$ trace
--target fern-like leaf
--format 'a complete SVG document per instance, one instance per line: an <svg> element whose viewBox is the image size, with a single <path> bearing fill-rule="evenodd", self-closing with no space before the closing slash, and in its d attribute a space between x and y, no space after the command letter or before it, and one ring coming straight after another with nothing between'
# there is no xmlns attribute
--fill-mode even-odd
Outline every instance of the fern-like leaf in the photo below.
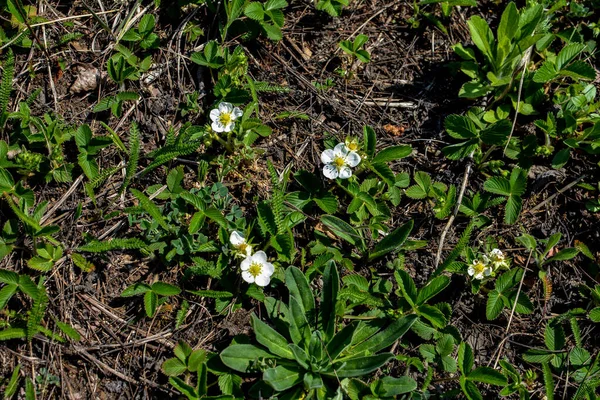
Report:
<svg viewBox="0 0 600 400"><path fill-rule="evenodd" d="M39 330L41 322L46 312L48 304L48 298L45 287L42 285L38 285L38 295L34 300L33 305L29 313L26 330L26 336L27 340L31 340L33 337Z"/></svg>
<svg viewBox="0 0 600 400"><path fill-rule="evenodd" d="M207 290L198 290L194 291L188 291L188 292L196 295L201 297L205 297L217 299L222 299L229 298L233 297L233 294L229 292L225 291Z"/></svg>
<svg viewBox="0 0 600 400"><path fill-rule="evenodd" d="M140 205L151 217L155 221L164 229L167 231L171 231L171 228L164 218L161 211L156 204L140 191L135 189L131 189L132 194L138 199Z"/></svg>
<svg viewBox="0 0 600 400"><path fill-rule="evenodd" d="M90 272L95 270L95 265L88 261L81 255L77 253L72 253L71 255L71 259L74 265L75 265L85 272Z"/></svg>
<svg viewBox="0 0 600 400"><path fill-rule="evenodd" d="M254 89L258 92L284 93L287 93L291 90L287 87L276 85L272 84L272 83L260 81L254 81L253 84L254 85Z"/></svg>
<svg viewBox="0 0 600 400"><path fill-rule="evenodd" d="M10 340L17 339L22 339L26 338L27 334L26 330L23 328L8 328L1 331L0 332L0 341Z"/></svg>
<svg viewBox="0 0 600 400"><path fill-rule="evenodd" d="M2 80L0 84L0 129L3 129L8 115L7 111L8 103L10 98L10 94L12 90L12 83L14 75L14 68L15 60L14 55L12 51L9 46L6 59L4 63L3 68Z"/></svg>
<svg viewBox="0 0 600 400"><path fill-rule="evenodd" d="M130 129L129 142L129 157L126 168L126 172L124 180L119 192L119 193L123 193L128 186L131 180L135 174L137 169L139 160L140 142L140 132L138 128L137 123L133 122Z"/></svg>
<svg viewBox="0 0 600 400"><path fill-rule="evenodd" d="M450 253L444 261L432 275L431 278L435 277L444 271L458 258L464 249L468 244L472 233L478 222L478 218L473 218L470 222L461 236L458 242L455 247Z"/></svg>
<svg viewBox="0 0 600 400"><path fill-rule="evenodd" d="M95 205L96 201L94 190L100 186L103 183L110 177L114 174L121 169L121 166L117 166L105 169L97 175L87 183L85 185L85 189L86 193L92 200Z"/></svg>
<svg viewBox="0 0 600 400"><path fill-rule="evenodd" d="M100 253L115 250L127 250L142 249L146 247L146 243L139 239L135 238L128 238L124 239L114 239L106 241L97 241L81 246L75 250L81 252Z"/></svg>
<svg viewBox="0 0 600 400"><path fill-rule="evenodd" d="M544 383L545 388L546 392L546 400L554 400L554 394L555 386L553 378L551 369L548 363L542 363L542 367Z"/></svg>
<svg viewBox="0 0 600 400"><path fill-rule="evenodd" d="M143 170L142 175L143 175L156 168L178 157L188 155L194 152L198 149L199 142L190 142L192 143L183 144L175 146L169 146L161 148L157 153L153 161Z"/></svg>
<svg viewBox="0 0 600 400"><path fill-rule="evenodd" d="M267 164L270 175L272 187L272 195L271 206L273 213L278 234L283 234L286 230L284 223L284 216L283 212L284 202L284 196L282 186L279 180L277 171L269 159Z"/></svg>

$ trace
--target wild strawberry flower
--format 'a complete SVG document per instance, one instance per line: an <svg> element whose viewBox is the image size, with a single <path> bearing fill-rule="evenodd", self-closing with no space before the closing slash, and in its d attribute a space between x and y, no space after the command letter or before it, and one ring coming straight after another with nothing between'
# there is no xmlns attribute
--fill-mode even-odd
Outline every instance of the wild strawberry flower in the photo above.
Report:
<svg viewBox="0 0 600 400"><path fill-rule="evenodd" d="M488 255L488 257L492 266L494 270L501 268L508 268L508 261L502 251L496 248L494 248Z"/></svg>
<svg viewBox="0 0 600 400"><path fill-rule="evenodd" d="M232 103L225 102L221 102L217 108L213 109L210 113L210 117L212 121L211 127L214 131L218 133L223 132L230 132L234 129L235 125L235 120L242 116L243 114L242 110L238 107L233 107Z"/></svg>
<svg viewBox="0 0 600 400"><path fill-rule="evenodd" d="M230 242L233 247L241 254L249 257L252 253L252 245L248 244L244 236L240 233L236 231L233 231L230 236Z"/></svg>
<svg viewBox="0 0 600 400"><path fill-rule="evenodd" d="M267 261L267 254L263 251L259 251L254 254L245 258L241 263L242 277L247 283L255 283L259 286L266 286L270 283L270 279L274 272L274 266Z"/></svg>
<svg viewBox="0 0 600 400"><path fill-rule="evenodd" d="M360 145L357 139L352 137L348 137L345 141L346 148L350 151L354 152L358 152L360 149Z"/></svg>
<svg viewBox="0 0 600 400"><path fill-rule="evenodd" d="M355 152L350 150L345 143L339 143L332 149L327 149L322 152L321 156L321 160L325 165L323 169L323 173L327 178L332 179L340 178L341 179L349 179L352 175L352 168L357 166L361 162L361 157Z"/></svg>
<svg viewBox="0 0 600 400"><path fill-rule="evenodd" d="M474 279L481 280L491 275L493 271L490 265L488 257L484 255L480 258L473 260L472 265L469 266L468 270L468 274L474 278Z"/></svg>

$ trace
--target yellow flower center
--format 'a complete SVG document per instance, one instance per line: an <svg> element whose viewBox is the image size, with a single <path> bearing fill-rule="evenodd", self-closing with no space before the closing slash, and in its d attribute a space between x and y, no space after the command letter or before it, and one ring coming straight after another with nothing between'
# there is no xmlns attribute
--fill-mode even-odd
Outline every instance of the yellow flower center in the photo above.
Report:
<svg viewBox="0 0 600 400"><path fill-rule="evenodd" d="M248 245L246 243L242 243L238 245L237 248L240 252L245 253L246 253Z"/></svg>
<svg viewBox="0 0 600 400"><path fill-rule="evenodd" d="M226 126L233 121L232 116L230 113L229 113L221 113L219 116L219 121L222 125Z"/></svg>
<svg viewBox="0 0 600 400"><path fill-rule="evenodd" d="M481 275L485 271L486 265L480 262L477 262L477 263L473 265L474 271L475 272L474 275Z"/></svg>
<svg viewBox="0 0 600 400"><path fill-rule="evenodd" d="M251 264L248 270L249 273L255 278L260 275L260 274L262 270L262 264L257 262L255 262Z"/></svg>
<svg viewBox="0 0 600 400"><path fill-rule="evenodd" d="M347 145L347 148L352 151L357 151L359 147L357 142L352 142Z"/></svg>
<svg viewBox="0 0 600 400"><path fill-rule="evenodd" d="M333 163L338 169L342 168L345 164L345 160L343 157L337 156L336 156L333 161Z"/></svg>

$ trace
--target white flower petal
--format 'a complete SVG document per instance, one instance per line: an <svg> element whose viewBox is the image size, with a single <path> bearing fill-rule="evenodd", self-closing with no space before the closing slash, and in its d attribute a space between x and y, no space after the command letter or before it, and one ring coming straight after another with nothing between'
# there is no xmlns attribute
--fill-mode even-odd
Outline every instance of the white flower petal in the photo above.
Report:
<svg viewBox="0 0 600 400"><path fill-rule="evenodd" d="M328 164L324 166L323 171L324 176L330 179L336 179L338 176L338 170L335 166L331 164Z"/></svg>
<svg viewBox="0 0 600 400"><path fill-rule="evenodd" d="M223 132L224 130L224 126L218 121L214 121L211 125L212 130L218 133Z"/></svg>
<svg viewBox="0 0 600 400"><path fill-rule="evenodd" d="M474 278L478 280L482 280L483 278L483 274L481 273L474 275Z"/></svg>
<svg viewBox="0 0 600 400"><path fill-rule="evenodd" d="M228 124L224 126L224 132L231 132L234 128L235 125L234 122L232 122L228 123Z"/></svg>
<svg viewBox="0 0 600 400"><path fill-rule="evenodd" d="M261 273L270 277L274 272L274 268L273 264L267 262L263 264L263 269L262 267Z"/></svg>
<svg viewBox="0 0 600 400"><path fill-rule="evenodd" d="M236 119L240 117L243 115L243 111L238 107L235 107L232 112L232 116L235 120Z"/></svg>
<svg viewBox="0 0 600 400"><path fill-rule="evenodd" d="M233 109L233 105L231 103L227 102L221 102L218 107L219 111L222 113L231 113Z"/></svg>
<svg viewBox="0 0 600 400"><path fill-rule="evenodd" d="M250 267L252 263L252 261L251 257L247 257L241 262L240 267L242 271L247 271Z"/></svg>
<svg viewBox="0 0 600 400"><path fill-rule="evenodd" d="M349 151L346 146L345 143L340 143L336 145L333 150L335 154L340 154L345 157L345 156L348 152Z"/></svg>
<svg viewBox="0 0 600 400"><path fill-rule="evenodd" d="M234 246L238 246L244 243L245 243L245 239L243 235L236 231L233 231L230 236L230 243Z"/></svg>
<svg viewBox="0 0 600 400"><path fill-rule="evenodd" d="M361 159L361 157L355 152L349 152L346 158L346 164L351 167L355 167L360 163Z"/></svg>
<svg viewBox="0 0 600 400"><path fill-rule="evenodd" d="M474 266L470 266L468 269L468 275L473 276L475 272L475 271L473 267Z"/></svg>
<svg viewBox="0 0 600 400"><path fill-rule="evenodd" d="M489 266L485 268L483 272L485 276L490 276L492 272L492 270Z"/></svg>
<svg viewBox="0 0 600 400"><path fill-rule="evenodd" d="M249 283L254 283L255 281L255 280L254 276L247 271L243 271L241 275L244 280L245 281Z"/></svg>
<svg viewBox="0 0 600 400"><path fill-rule="evenodd" d="M257 263L263 264L267 263L267 256L265 252L263 251L257 251L252 257L252 262L254 263L258 262Z"/></svg>
<svg viewBox="0 0 600 400"><path fill-rule="evenodd" d="M334 154L333 150L329 149L327 149L323 151L321 155L321 160L323 164L329 164L333 162L334 158Z"/></svg>
<svg viewBox="0 0 600 400"><path fill-rule="evenodd" d="M266 286L270 283L270 276L268 276L263 274L259 274L255 279L255 283L259 286L265 287Z"/></svg>
<svg viewBox="0 0 600 400"><path fill-rule="evenodd" d="M216 121L218 120L221 113L220 112L218 109L212 109L210 113L210 117L212 121Z"/></svg>
<svg viewBox="0 0 600 400"><path fill-rule="evenodd" d="M247 256L250 257L252 254L252 246L247 244L246 245L245 251Z"/></svg>
<svg viewBox="0 0 600 400"><path fill-rule="evenodd" d="M352 172L351 168L347 166L344 166L340 169L339 174L339 178L342 179L347 179L351 177L352 176Z"/></svg>

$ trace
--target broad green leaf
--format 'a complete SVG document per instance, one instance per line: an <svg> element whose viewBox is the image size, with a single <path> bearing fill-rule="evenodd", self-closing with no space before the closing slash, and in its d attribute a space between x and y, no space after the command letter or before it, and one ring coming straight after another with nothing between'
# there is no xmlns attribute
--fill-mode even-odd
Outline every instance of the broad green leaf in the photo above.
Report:
<svg viewBox="0 0 600 400"><path fill-rule="evenodd" d="M542 363L551 361L555 357L555 353L551 352L547 350L539 349L531 349L526 351L523 355L523 359L528 362L535 363Z"/></svg>
<svg viewBox="0 0 600 400"><path fill-rule="evenodd" d="M482 18L478 16L472 16L467 23L471 34L471 38L474 43L487 58L490 64L494 66L494 59L493 48L495 41L493 34L486 21Z"/></svg>
<svg viewBox="0 0 600 400"><path fill-rule="evenodd" d="M546 347L551 350L556 351L563 350L565 343L565 333L559 321L554 320L547 323L546 328L544 334L544 339Z"/></svg>
<svg viewBox="0 0 600 400"><path fill-rule="evenodd" d="M264 20L265 14L264 9L261 3L257 2L250 2L244 9L244 14L248 17L256 21L260 21Z"/></svg>
<svg viewBox="0 0 600 400"><path fill-rule="evenodd" d="M151 287L152 291L159 295L166 296L172 296L177 295L181 293L181 289L179 287L169 284L162 282L154 282Z"/></svg>
<svg viewBox="0 0 600 400"><path fill-rule="evenodd" d="M362 242L362 238L357 230L347 223L339 218L332 215L325 215L321 217L321 222L327 227L335 234L348 242L353 245L360 247L362 247L358 245Z"/></svg>
<svg viewBox="0 0 600 400"><path fill-rule="evenodd" d="M391 345L409 330L418 317L415 315L408 315L397 319L386 328L372 336L368 339L359 344L352 349L352 354L373 354Z"/></svg>
<svg viewBox="0 0 600 400"><path fill-rule="evenodd" d="M231 345L221 352L220 357L222 362L228 367L240 372L248 372L248 368L261 359L276 359L278 357L254 345L248 344L234 344Z"/></svg>
<svg viewBox="0 0 600 400"><path fill-rule="evenodd" d="M471 119L465 116L453 114L446 116L444 121L444 125L447 132L450 136L456 139L468 139L475 138L478 136L476 127Z"/></svg>
<svg viewBox="0 0 600 400"><path fill-rule="evenodd" d="M468 372L467 379L469 380L499 386L503 386L507 385L507 379L502 373L498 371L488 367L483 366L477 368L469 373Z"/></svg>
<svg viewBox="0 0 600 400"><path fill-rule="evenodd" d="M498 290L494 290L488 293L488 298L486 306L486 318L489 320L494 320L499 316L502 311L504 307L504 303L501 295Z"/></svg>
<svg viewBox="0 0 600 400"><path fill-rule="evenodd" d="M468 380L465 376L461 376L459 382L460 380L460 385L463 392L468 400L484 400L480 392L476 386L473 382Z"/></svg>
<svg viewBox="0 0 600 400"><path fill-rule="evenodd" d="M590 311L589 316L590 320L595 323L600 322L600 307L595 307L597 308L594 308Z"/></svg>
<svg viewBox="0 0 600 400"><path fill-rule="evenodd" d="M511 195L507 200L505 208L505 216L504 220L506 224L513 224L517 221L522 208L522 201L521 197L515 195Z"/></svg>
<svg viewBox="0 0 600 400"><path fill-rule="evenodd" d="M196 392L195 388L189 385L182 379L176 376L169 377L170 384L179 391L183 394L190 399L194 399L198 398L198 394Z"/></svg>
<svg viewBox="0 0 600 400"><path fill-rule="evenodd" d="M180 360L176 358L172 358L167 360L162 364L161 368L163 373L168 376L177 376L183 374L187 370L187 366Z"/></svg>
<svg viewBox="0 0 600 400"><path fill-rule="evenodd" d="M511 189L510 182L506 178L500 177L491 177L484 182L484 190L496 194L507 196L511 196Z"/></svg>
<svg viewBox="0 0 600 400"><path fill-rule="evenodd" d="M296 297L290 296L289 307L289 317L288 319L290 336L293 342L298 345L305 346L309 343L311 336L310 326L307 320L307 317Z"/></svg>
<svg viewBox="0 0 600 400"><path fill-rule="evenodd" d="M536 72L533 78L534 82L541 83L546 83L554 79L558 75L558 71L556 69L555 65L550 61L545 61L542 65Z"/></svg>
<svg viewBox="0 0 600 400"><path fill-rule="evenodd" d="M508 54L510 47L510 43L517 33L519 21L519 15L516 6L512 1L506 7L501 17L500 23L497 30L498 47L502 50L504 57ZM497 65L502 65L504 60L498 54Z"/></svg>
<svg viewBox="0 0 600 400"><path fill-rule="evenodd" d="M261 320L254 314L252 314L252 324L257 341L268 349L272 353L281 357L289 359L294 359L294 356L288 345L288 341L280 334Z"/></svg>
<svg viewBox="0 0 600 400"><path fill-rule="evenodd" d="M283 391L288 389L301 382L302 382L302 376L298 370L279 365L278 367L266 369L263 374L263 380L277 391Z"/></svg>
<svg viewBox="0 0 600 400"><path fill-rule="evenodd" d="M327 263L323 276L323 285L321 299L320 315L321 319L321 324L323 328L324 338L325 342L328 342L334 336L336 323L336 307L340 283L339 280L339 275L335 263L331 261Z"/></svg>
<svg viewBox="0 0 600 400"><path fill-rule="evenodd" d="M402 376L397 378L389 376L385 376L379 381L377 386L378 390L378 395L386 397L392 397L397 396L402 394L411 393L417 389L417 382L413 378L406 376Z"/></svg>
<svg viewBox="0 0 600 400"><path fill-rule="evenodd" d="M408 156L412 153L412 147L409 145L400 145L388 147L381 151L373 158L372 163L382 163L389 162L404 158Z"/></svg>
<svg viewBox="0 0 600 400"><path fill-rule="evenodd" d="M520 268L513 268L506 272L505 272L496 279L495 288L499 293L503 293L517 285L520 281L524 272L524 270Z"/></svg>
<svg viewBox="0 0 600 400"><path fill-rule="evenodd" d="M2 310L18 289L18 285L14 284L9 284L0 289L0 310Z"/></svg>
<svg viewBox="0 0 600 400"><path fill-rule="evenodd" d="M363 132L364 130L364 135L365 151L368 157L371 159L374 157L376 146L376 135L374 129L369 126L365 126Z"/></svg>
<svg viewBox="0 0 600 400"><path fill-rule="evenodd" d="M556 66L557 70L561 70L566 66L585 49L586 45L581 43L572 43L567 45L561 50L556 58Z"/></svg>
<svg viewBox="0 0 600 400"><path fill-rule="evenodd" d="M131 297L143 294L149 291L151 291L151 287L149 285L142 283L135 283L127 288L121 293L121 297Z"/></svg>
<svg viewBox="0 0 600 400"><path fill-rule="evenodd" d="M347 359L343 362L339 362L333 365L334 370L336 371L335 376L342 378L361 376L368 374L378 369L395 356L391 353L383 353L369 356Z"/></svg>
<svg viewBox="0 0 600 400"><path fill-rule="evenodd" d="M386 236L374 247L373 251L369 253L369 260L375 259L397 250L402 246L408 237L414 225L414 221L410 219L410 221L399 227L391 233Z"/></svg>
<svg viewBox="0 0 600 400"><path fill-rule="evenodd" d="M447 321L444 315L438 308L431 306L425 304L418 307L418 314L423 317L427 319L435 328L439 329L443 329L447 325Z"/></svg>
<svg viewBox="0 0 600 400"><path fill-rule="evenodd" d="M579 249L575 248L565 248L550 258L545 261L544 263L546 263L554 261L563 261L571 259L575 257L579 254Z"/></svg>
<svg viewBox="0 0 600 400"><path fill-rule="evenodd" d="M476 81L467 82L460 88L459 93L459 97L472 99L482 97L488 94L492 89L491 87L480 82Z"/></svg>
<svg viewBox="0 0 600 400"><path fill-rule="evenodd" d="M310 370L309 361L310 363L308 356L305 351L305 350L295 344L291 343L288 345L294 356L299 365L306 370Z"/></svg>
<svg viewBox="0 0 600 400"><path fill-rule="evenodd" d="M314 318L315 302L311 289L304 273L294 266L289 266L285 273L285 284L289 291L290 295L296 299L302 307L303 312L305 313L309 321Z"/></svg>
<svg viewBox="0 0 600 400"><path fill-rule="evenodd" d="M594 68L589 64L585 61L577 60L565 68L559 71L559 75L568 76L574 79L595 80L596 76L596 72Z"/></svg>
<svg viewBox="0 0 600 400"><path fill-rule="evenodd" d="M399 286L402 292L404 299L408 301L411 306L415 305L417 301L417 289L415 284L413 280L408 273L404 270L398 270L394 271L394 275Z"/></svg>
<svg viewBox="0 0 600 400"><path fill-rule="evenodd" d="M146 314L148 317L152 317L155 315L158 304L158 295L151 291L149 291L144 294L144 305Z"/></svg>
<svg viewBox="0 0 600 400"><path fill-rule="evenodd" d="M460 370L463 375L468 375L473 368L474 362L474 357L472 349L470 345L464 342L459 345L458 354L458 365Z"/></svg>
<svg viewBox="0 0 600 400"><path fill-rule="evenodd" d="M438 276L430 281L427 285L418 290L418 295L416 301L417 304L421 305L425 303L430 299L436 296L448 286L450 282L450 278L446 276Z"/></svg>

